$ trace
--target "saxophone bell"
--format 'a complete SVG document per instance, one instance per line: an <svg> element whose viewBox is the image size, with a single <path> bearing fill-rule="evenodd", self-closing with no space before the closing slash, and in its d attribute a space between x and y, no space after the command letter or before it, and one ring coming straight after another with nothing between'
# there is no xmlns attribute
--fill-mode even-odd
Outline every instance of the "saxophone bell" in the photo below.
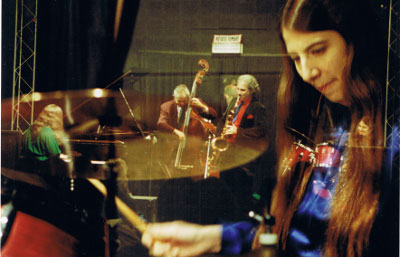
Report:
<svg viewBox="0 0 400 257"><path fill-rule="evenodd" d="M221 137L216 137L212 139L211 144L212 149L216 150L220 152L226 151L227 150L229 146L229 142L226 140L224 136L219 136Z"/></svg>

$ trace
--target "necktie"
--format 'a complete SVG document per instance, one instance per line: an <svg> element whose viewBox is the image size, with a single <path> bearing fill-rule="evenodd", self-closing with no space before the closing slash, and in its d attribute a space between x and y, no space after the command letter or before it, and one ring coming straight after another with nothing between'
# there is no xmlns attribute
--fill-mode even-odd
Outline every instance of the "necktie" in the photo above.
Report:
<svg viewBox="0 0 400 257"><path fill-rule="evenodd" d="M179 108L178 117L178 128L181 128L183 126L185 118L185 112L184 108Z"/></svg>
<svg viewBox="0 0 400 257"><path fill-rule="evenodd" d="M237 118L239 111L243 103L242 100L239 105L236 109L234 115L233 122L235 122Z"/></svg>

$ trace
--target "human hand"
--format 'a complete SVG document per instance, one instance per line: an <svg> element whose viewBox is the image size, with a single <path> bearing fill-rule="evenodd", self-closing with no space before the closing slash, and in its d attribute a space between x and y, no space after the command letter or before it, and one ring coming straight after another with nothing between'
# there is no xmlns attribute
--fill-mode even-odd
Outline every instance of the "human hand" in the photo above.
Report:
<svg viewBox="0 0 400 257"><path fill-rule="evenodd" d="M146 229L142 237L142 244L148 248L152 256L181 257L197 256L206 253L215 253L219 252L221 248L222 226L220 225L210 225L206 226L189 223L182 221L175 221L173 222L149 224Z"/></svg>
<svg viewBox="0 0 400 257"><path fill-rule="evenodd" d="M229 135L233 135L237 134L237 128L236 126L232 124L233 125L227 125L224 129L224 134Z"/></svg>
<svg viewBox="0 0 400 257"><path fill-rule="evenodd" d="M68 155L61 153L59 156L59 158L65 162L70 162L71 160Z"/></svg>
<svg viewBox="0 0 400 257"><path fill-rule="evenodd" d="M178 137L180 141L184 140L185 136L185 134L181 131L177 129L174 129L173 133L178 136Z"/></svg>
<svg viewBox="0 0 400 257"><path fill-rule="evenodd" d="M191 103L191 105L199 108L203 110L203 112L208 113L208 107L197 98L192 98Z"/></svg>

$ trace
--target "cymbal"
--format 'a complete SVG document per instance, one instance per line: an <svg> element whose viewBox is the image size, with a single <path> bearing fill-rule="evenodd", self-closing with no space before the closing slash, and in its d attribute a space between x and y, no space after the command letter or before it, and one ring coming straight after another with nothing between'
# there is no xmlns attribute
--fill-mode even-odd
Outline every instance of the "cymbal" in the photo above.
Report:
<svg viewBox="0 0 400 257"><path fill-rule="evenodd" d="M78 177L98 178L100 173L104 171L117 160L119 166L126 166L126 172L120 176L125 180L153 180L197 176L203 176L205 172L205 167L197 167L186 170L175 169L173 164L175 159L175 151L178 144L177 137L169 133L163 133L156 131L146 131L142 134L132 130L134 123L122 95L117 91L102 89L86 89L88 90L59 91L44 93L37 93L23 96L19 108L20 116L29 117L32 110L31 99L34 104L34 119L47 104L58 104L63 110L65 115L64 124L68 138L66 145L62 146L63 149L70 149L66 153L74 164L74 170ZM227 151L221 153L221 160L218 167L219 171L229 170L252 161L262 154L266 147L260 149L260 140L243 145L229 147ZM192 154L192 159L202 160L204 166L207 150L206 139L200 139L189 135L187 140L195 143L188 144L185 151ZM144 96L142 92L125 93L128 102L133 105L134 113L136 107L143 108L136 113L148 113L143 111L149 98L158 106L160 99L158 95ZM119 127L107 127L101 126L99 117L114 112L123 119L123 124ZM2 127L7 128L7 122L11 123L12 102L10 98L2 101ZM145 115L136 118L138 122L142 122L149 127L154 126L154 115ZM195 152L192 147L197 148Z"/></svg>
<svg viewBox="0 0 400 257"><path fill-rule="evenodd" d="M67 177L74 176L80 178L89 178L108 179L111 169L118 174L118 180L127 181L158 180L191 177L204 177L205 171L205 166L200 164L205 164L207 149L207 144L198 138L188 136L188 141L193 144L198 143L196 147L200 146L199 152L193 153L193 145L185 147L184 158L188 152L191 158L185 159L182 164L193 164L184 161L193 160L197 161L193 168L189 168L185 170L177 169L173 166L176 154L173 149L178 145L172 143L177 141L174 135L157 132L147 132L145 137L132 136L117 140L89 139L71 139L67 141L61 146L64 150L65 155L62 159L52 160L49 173L56 176ZM263 151L256 147L252 147L248 144L245 146L241 145L236 149L233 147L225 153L218 166L218 170L223 172L250 162L262 154ZM6 160L1 166L7 166ZM210 170L210 172L215 172L215 170ZM71 165L73 173L71 173Z"/></svg>
<svg viewBox="0 0 400 257"><path fill-rule="evenodd" d="M137 181L146 180L156 180L171 179L189 177L204 177L205 171L205 164L207 149L207 144L197 138L188 136L188 140L193 144L198 144L197 147L198 152L194 152L191 146L186 146L183 156L187 157L189 153L189 158L184 158L183 164L189 166L194 166L186 169L178 169L173 166L175 160L177 143L176 136L155 131L154 133L147 132L145 137L132 136L110 142L103 140L71 140L71 148L81 153L83 157L76 158L76 172L79 177L98 177L98 171L111 164L117 171L119 180ZM219 162L218 171L225 172L248 163L254 160L264 152L266 148L259 148L260 142L255 143L257 146L249 144L237 146L223 153ZM113 158L107 160L111 148L114 153ZM198 163L194 165L189 160L194 160ZM216 172L213 168L210 172ZM85 166L84 170L81 166Z"/></svg>
<svg viewBox="0 0 400 257"><path fill-rule="evenodd" d="M178 141L175 135L156 131L143 138L138 137L124 140L126 148L118 148L121 150L126 151L125 156L121 153L118 155L126 162L127 168L126 180L150 180L169 179L187 177L204 177L205 171L205 165L207 157L207 142L194 136L187 136L187 141L197 145L186 146L183 155L183 165L192 166L186 169L178 169L174 167L174 163L176 156L176 150L178 145ZM245 145L230 146L227 151L221 153L217 168L218 171L224 172L251 162L260 156L266 150L267 144L262 144L261 140L255 140L253 145L247 141ZM216 171L212 166L210 172ZM213 151L214 150L210 149L210 158Z"/></svg>
<svg viewBox="0 0 400 257"><path fill-rule="evenodd" d="M286 130L289 132L294 136L298 138L303 139L309 143L314 144L314 141L310 138L308 137L304 134L300 132L293 128L287 127L286 126Z"/></svg>

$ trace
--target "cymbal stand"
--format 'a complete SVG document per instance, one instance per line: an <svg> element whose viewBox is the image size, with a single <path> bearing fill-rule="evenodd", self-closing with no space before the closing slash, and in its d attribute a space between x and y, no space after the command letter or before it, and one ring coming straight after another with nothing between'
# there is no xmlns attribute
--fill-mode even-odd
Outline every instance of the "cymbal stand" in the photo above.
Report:
<svg viewBox="0 0 400 257"><path fill-rule="evenodd" d="M106 127L106 125L100 125L99 123L96 133L95 140L96 140L101 136L103 132Z"/></svg>
<svg viewBox="0 0 400 257"><path fill-rule="evenodd" d="M120 87L119 90L126 104L131 116L136 124L142 137L144 138L145 136L142 129L140 125L135 118L135 117L131 108L125 96L125 94L124 94L122 89Z"/></svg>
<svg viewBox="0 0 400 257"><path fill-rule="evenodd" d="M262 212L264 213L260 214L255 211L250 211L249 213L249 217L260 223L260 232L261 232L258 237L258 241L257 244L261 245L261 246L269 248L274 251L275 251L277 246L278 240L278 235L275 233L273 233L272 228L275 224L275 217L270 214L269 209L268 203L267 203Z"/></svg>
<svg viewBox="0 0 400 257"><path fill-rule="evenodd" d="M209 169L210 169L209 164L211 144L212 136L213 134L210 129L207 129L208 131L207 149L207 151L206 159L205 163L204 178L206 178L210 176Z"/></svg>
<svg viewBox="0 0 400 257"><path fill-rule="evenodd" d="M107 238L106 245L106 256L112 257L116 256L116 252L118 247L117 241L118 237L117 228L116 226L119 222L119 217L116 203L117 189L117 182L116 184L118 174L115 170L115 164L111 162L108 164L109 174L109 178L104 181L106 189L107 195L105 199L105 216L106 220L105 229L105 237Z"/></svg>

